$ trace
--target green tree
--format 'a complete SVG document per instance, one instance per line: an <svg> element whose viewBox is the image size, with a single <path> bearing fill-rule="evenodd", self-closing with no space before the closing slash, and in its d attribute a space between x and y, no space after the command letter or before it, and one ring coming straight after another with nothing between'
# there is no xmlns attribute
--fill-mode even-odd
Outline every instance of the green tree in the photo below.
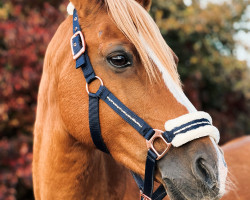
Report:
<svg viewBox="0 0 250 200"><path fill-rule="evenodd" d="M229 3L215 4L209 4L203 9L198 0L193 0L191 6L186 6L182 0L171 1L161 0L153 0L151 13L158 25L166 41L178 56L180 61L178 67L184 86L184 90L198 110L204 110L210 113L214 120L214 124L220 129L222 138L222 143L235 137L250 133L250 70L247 66L246 62L238 61L235 55L235 48L238 43L234 39L234 35L241 30L250 32L244 27L238 26L238 29L234 28L236 23L242 22L247 7L247 1L241 0L234 0Z"/></svg>

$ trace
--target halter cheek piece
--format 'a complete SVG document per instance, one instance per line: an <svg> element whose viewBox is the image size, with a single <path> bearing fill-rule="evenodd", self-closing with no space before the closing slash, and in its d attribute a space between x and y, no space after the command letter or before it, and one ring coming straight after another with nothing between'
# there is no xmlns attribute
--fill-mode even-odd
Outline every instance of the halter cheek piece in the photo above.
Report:
<svg viewBox="0 0 250 200"><path fill-rule="evenodd" d="M101 99L104 101L119 115L145 138L148 149L145 171L145 176L144 180L138 175L133 172L131 172L140 190L141 196L141 200L158 200L162 199L167 195L163 185L161 185L153 194L154 176L156 161L162 158L168 151L171 145L178 147L190 141L200 137L209 136L213 137L218 143L219 137L219 132L215 127L211 125L212 122L210 117L207 113L199 112L191 113L166 122L165 126L166 130L165 132L156 129L152 129L146 122L129 109L112 94L104 85L101 79L95 75L93 68L90 62L86 48L85 42L78 20L77 12L74 8L73 17L73 32L74 34L71 39L71 45L73 57L76 61L76 69L81 68L86 80L86 89L89 96L89 125L92 139L97 148L106 153L109 153L108 149L103 141L101 134L99 118L99 100ZM154 140L157 138L161 139L166 145L166 149L160 154L154 147ZM97 78L100 82L100 87L96 93L89 92L88 85Z"/></svg>

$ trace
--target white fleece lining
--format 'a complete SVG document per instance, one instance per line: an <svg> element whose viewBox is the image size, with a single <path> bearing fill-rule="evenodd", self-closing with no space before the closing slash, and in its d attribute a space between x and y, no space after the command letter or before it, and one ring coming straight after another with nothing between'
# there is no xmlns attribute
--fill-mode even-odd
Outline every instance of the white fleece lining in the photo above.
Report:
<svg viewBox="0 0 250 200"><path fill-rule="evenodd" d="M192 141L192 140L207 136L208 136L212 137L215 141L217 144L219 140L219 132L217 128L213 126L209 125L207 126L199 127L199 128L189 131L185 133L176 135L172 141L173 142L171 142L174 147L179 147L188 142Z"/></svg>
<svg viewBox="0 0 250 200"><path fill-rule="evenodd" d="M197 139L203 137L208 136L212 137L215 141L217 144L219 141L220 137L219 132L217 128L211 125L207 125L188 131L185 133L178 134L181 130L178 131L174 134L177 134L171 142L174 147L178 147L182 145L195 139ZM201 111L197 111L197 112L186 114L174 119L170 120L165 123L165 127L166 131L170 131L175 128L192 121L195 120L204 118L207 119L212 125L212 120L209 114ZM186 129L187 127L183 128Z"/></svg>
<svg viewBox="0 0 250 200"><path fill-rule="evenodd" d="M73 15L74 8L75 8L73 4L70 2L67 7L67 11L69 15Z"/></svg>
<svg viewBox="0 0 250 200"><path fill-rule="evenodd" d="M205 118L206 119L212 124L212 119L208 113L201 111L197 111L197 112L186 114L174 119L170 120L165 123L165 127L166 131L169 131L176 127L180 126L181 125L197 119Z"/></svg>

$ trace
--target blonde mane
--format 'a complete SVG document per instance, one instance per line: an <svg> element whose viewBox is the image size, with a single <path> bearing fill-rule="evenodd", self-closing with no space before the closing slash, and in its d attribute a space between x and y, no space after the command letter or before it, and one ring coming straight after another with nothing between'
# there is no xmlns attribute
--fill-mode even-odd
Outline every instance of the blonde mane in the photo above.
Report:
<svg viewBox="0 0 250 200"><path fill-rule="evenodd" d="M148 49L150 49L160 61L164 67L165 67L176 84L180 86L181 85L180 81L179 76L172 52L170 48L166 43L161 34L159 29L147 11L138 3L134 0L105 0L107 6L108 12L111 16L117 26L124 34L134 45L138 52L146 70L151 80L157 78L155 71L155 64L151 58Z"/></svg>

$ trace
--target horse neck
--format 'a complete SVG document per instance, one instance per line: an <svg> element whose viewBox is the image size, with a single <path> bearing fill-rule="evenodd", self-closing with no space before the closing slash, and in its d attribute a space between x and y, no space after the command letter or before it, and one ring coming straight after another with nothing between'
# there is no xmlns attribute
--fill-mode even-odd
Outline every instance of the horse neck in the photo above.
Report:
<svg viewBox="0 0 250 200"><path fill-rule="evenodd" d="M123 199L127 195L132 195L129 193L125 193L126 189L131 188L130 181L130 177L128 177L128 171L123 167L119 165L109 156L97 150L91 150L85 145L73 137L67 130L60 116L60 109L58 104L57 85L57 77L50 75L56 72L46 70L54 70L46 66L42 78L40 85L38 99L37 115L34 132L34 150L33 171L34 191L36 199ZM48 65L46 58L44 65ZM133 199L132 196L126 199ZM134 192L133 195L138 193Z"/></svg>
<svg viewBox="0 0 250 200"><path fill-rule="evenodd" d="M61 121L58 109L52 102L47 102L44 97L39 103L34 134L34 142L36 147L34 150L33 173L35 195L36 199L123 199L128 181L128 171L123 167L119 165L113 160L111 156L105 154L97 150L90 150L85 145L78 141L65 131L64 126ZM47 105L51 105L52 107L47 107ZM53 95L50 96L53 100Z"/></svg>

